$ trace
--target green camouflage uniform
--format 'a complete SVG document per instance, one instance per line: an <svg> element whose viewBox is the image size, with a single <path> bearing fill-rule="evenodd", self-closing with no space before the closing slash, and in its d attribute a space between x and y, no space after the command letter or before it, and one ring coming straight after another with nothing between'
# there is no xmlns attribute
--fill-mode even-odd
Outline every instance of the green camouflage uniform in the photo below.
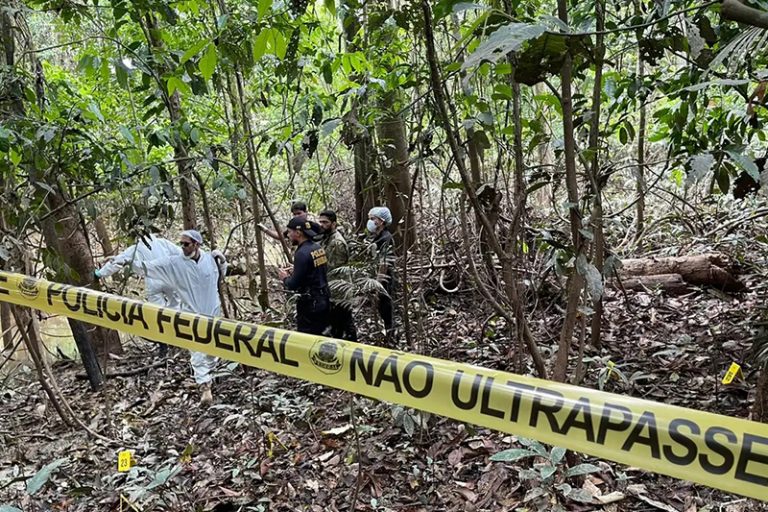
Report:
<svg viewBox="0 0 768 512"><path fill-rule="evenodd" d="M330 236L324 238L321 243L325 250L328 261L328 272L347 264L349 257L348 247L346 241L338 230L333 232Z"/></svg>

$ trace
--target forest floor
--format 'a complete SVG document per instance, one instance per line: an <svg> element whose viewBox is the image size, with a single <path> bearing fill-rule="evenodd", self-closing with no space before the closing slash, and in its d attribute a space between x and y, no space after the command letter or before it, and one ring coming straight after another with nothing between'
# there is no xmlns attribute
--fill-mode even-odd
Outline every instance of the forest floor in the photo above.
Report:
<svg viewBox="0 0 768 512"><path fill-rule="evenodd" d="M354 510L401 511L525 511L548 510L590 511L768 512L766 504L637 469L582 456L580 461L598 465L601 470L584 478L565 479L566 459L561 462L551 483L521 478L520 472L532 469L537 460L525 459L514 463L490 462L490 455L528 441L439 417L420 417L417 412L250 368L224 366L214 388L214 406L203 409L191 377L186 353L177 350L164 364L133 376L111 378L101 392L92 393L85 380L78 379L79 362L59 362L53 367L61 389L80 418L103 439L63 427L55 412L44 407L43 393L31 370L22 368L0 390L0 512L5 504L27 512L50 511L319 511ZM607 291L603 351L587 348L584 386L736 417L748 417L756 375L745 361L765 286L759 276L742 276L751 291L731 296L703 288L685 296L669 297L656 293ZM452 295L434 295L419 323L419 351L430 355L510 371L507 329L495 322L469 291ZM110 373L139 369L159 360L153 344L133 339L126 341L126 355L111 362ZM545 349L554 349L559 326L543 315L532 324ZM732 361L744 363L745 378L725 387L719 382ZM116 471L119 450L133 450L136 465L128 472ZM583 489L580 502L564 497L565 484ZM359 323L364 334L375 330L369 317ZM120 508L121 494L137 504L134 509ZM60 460L58 468L40 473L42 466ZM28 485L45 484L30 497ZM618 371L608 377L609 360Z"/></svg>

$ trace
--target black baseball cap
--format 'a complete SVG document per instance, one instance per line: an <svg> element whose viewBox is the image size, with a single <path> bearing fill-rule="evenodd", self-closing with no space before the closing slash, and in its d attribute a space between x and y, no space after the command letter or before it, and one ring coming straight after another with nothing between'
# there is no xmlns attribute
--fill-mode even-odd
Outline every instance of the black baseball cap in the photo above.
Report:
<svg viewBox="0 0 768 512"><path fill-rule="evenodd" d="M320 226L314 222L310 221L305 218L299 217L293 217L288 223L287 227L290 229L302 231L307 237L312 238L316 237L320 231Z"/></svg>

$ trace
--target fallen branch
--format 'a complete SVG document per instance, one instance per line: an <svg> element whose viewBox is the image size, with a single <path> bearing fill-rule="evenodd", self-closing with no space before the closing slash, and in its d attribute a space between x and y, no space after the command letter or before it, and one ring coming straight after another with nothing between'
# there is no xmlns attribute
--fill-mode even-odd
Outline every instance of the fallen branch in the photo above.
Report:
<svg viewBox="0 0 768 512"><path fill-rule="evenodd" d="M110 373L103 375L107 378L128 377L137 375L148 371L148 370L162 366L165 364L165 360L161 360L153 363L149 365L132 370L124 371L122 372ZM87 380L88 376L84 373L76 373L76 379L81 380Z"/></svg>

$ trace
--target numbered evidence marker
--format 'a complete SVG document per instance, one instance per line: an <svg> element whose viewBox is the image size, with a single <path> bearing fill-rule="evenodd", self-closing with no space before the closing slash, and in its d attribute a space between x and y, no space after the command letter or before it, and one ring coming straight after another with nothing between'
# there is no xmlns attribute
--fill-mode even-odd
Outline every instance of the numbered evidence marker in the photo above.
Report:
<svg viewBox="0 0 768 512"><path fill-rule="evenodd" d="M742 370L740 365L735 362L732 362L728 370L722 380L722 383L727 385L731 383L737 375L743 376Z"/></svg>
<svg viewBox="0 0 768 512"><path fill-rule="evenodd" d="M131 452L126 450L119 452L118 457L118 472L126 472L130 470L132 466Z"/></svg>

